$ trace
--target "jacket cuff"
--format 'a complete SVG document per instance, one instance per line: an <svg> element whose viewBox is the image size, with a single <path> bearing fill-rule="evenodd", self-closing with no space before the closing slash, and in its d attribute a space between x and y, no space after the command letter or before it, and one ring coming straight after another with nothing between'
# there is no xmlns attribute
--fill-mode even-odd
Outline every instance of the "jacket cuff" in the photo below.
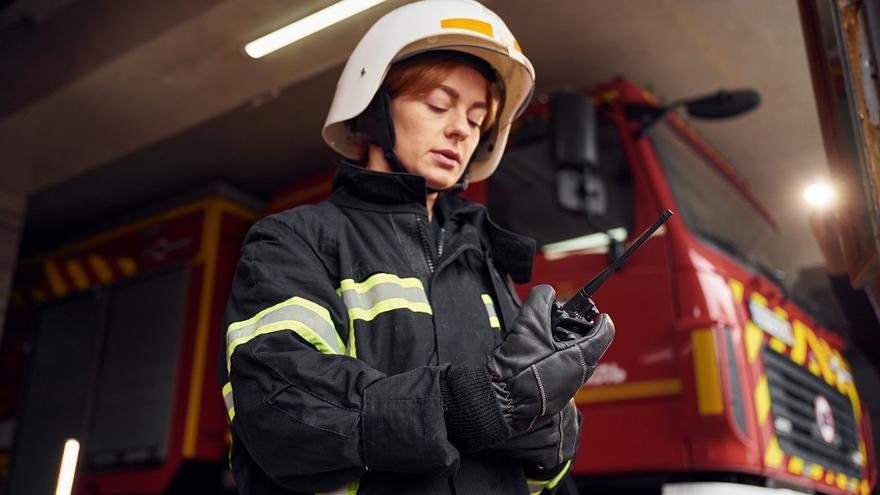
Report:
<svg viewBox="0 0 880 495"><path fill-rule="evenodd" d="M423 367L398 375L389 376L377 381L365 389L362 416L363 445L365 466L367 470L423 474L435 476L446 476L457 471L459 463L458 450L448 442L444 421L443 406L438 390L443 367Z"/></svg>
<svg viewBox="0 0 880 495"><path fill-rule="evenodd" d="M446 429L453 443L463 451L474 452L502 443L510 437L511 431L488 375L484 368L462 366L450 368L445 377L441 378L440 385L445 414Z"/></svg>

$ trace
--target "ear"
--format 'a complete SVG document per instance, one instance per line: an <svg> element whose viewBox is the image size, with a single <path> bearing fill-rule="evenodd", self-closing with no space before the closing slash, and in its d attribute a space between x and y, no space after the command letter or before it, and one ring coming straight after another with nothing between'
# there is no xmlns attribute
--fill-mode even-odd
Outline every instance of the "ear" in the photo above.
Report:
<svg viewBox="0 0 880 495"><path fill-rule="evenodd" d="M364 135L370 143L374 144L385 150L393 150L395 143L395 132L393 122L391 115L391 98L389 94L383 90L379 90L373 98L367 107L355 120L354 124L356 131Z"/></svg>

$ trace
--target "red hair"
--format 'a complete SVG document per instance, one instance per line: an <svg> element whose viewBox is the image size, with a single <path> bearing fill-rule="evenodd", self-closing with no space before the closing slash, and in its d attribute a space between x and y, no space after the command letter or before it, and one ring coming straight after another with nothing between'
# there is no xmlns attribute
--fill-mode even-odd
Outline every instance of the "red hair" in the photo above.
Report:
<svg viewBox="0 0 880 495"><path fill-rule="evenodd" d="M400 95L417 96L425 95L438 87L451 71L460 66L468 67L468 65L454 60L418 59L410 61L403 61L391 66L381 86L382 90L386 91L392 99ZM500 98L497 87L486 80L486 91L487 113L480 126L481 135L485 133L495 124Z"/></svg>

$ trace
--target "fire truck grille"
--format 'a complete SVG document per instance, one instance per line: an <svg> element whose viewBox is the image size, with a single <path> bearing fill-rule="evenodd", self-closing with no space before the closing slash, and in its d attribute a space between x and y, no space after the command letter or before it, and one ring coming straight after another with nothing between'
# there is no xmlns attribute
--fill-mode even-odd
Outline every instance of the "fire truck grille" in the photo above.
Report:
<svg viewBox="0 0 880 495"><path fill-rule="evenodd" d="M859 456L857 428L851 403L845 396L809 371L769 348L764 348L763 357L768 380L774 429L781 449L788 454L800 457L808 463L815 463L829 469L855 477L861 477L861 462ZM828 401L831 410L817 413L817 403Z"/></svg>

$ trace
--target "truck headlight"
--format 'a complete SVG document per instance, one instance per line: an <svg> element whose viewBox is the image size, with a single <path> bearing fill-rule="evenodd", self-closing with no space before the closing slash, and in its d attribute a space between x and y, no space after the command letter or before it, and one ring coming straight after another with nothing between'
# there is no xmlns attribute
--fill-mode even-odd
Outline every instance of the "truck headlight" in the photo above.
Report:
<svg viewBox="0 0 880 495"><path fill-rule="evenodd" d="M854 451L850 456L850 461L851 459L852 463L858 466L862 466L864 462L864 456L858 451Z"/></svg>
<svg viewBox="0 0 880 495"><path fill-rule="evenodd" d="M788 434L792 432L793 426L792 422L788 418L782 417L778 417L774 419L774 427L777 432L781 433Z"/></svg>

